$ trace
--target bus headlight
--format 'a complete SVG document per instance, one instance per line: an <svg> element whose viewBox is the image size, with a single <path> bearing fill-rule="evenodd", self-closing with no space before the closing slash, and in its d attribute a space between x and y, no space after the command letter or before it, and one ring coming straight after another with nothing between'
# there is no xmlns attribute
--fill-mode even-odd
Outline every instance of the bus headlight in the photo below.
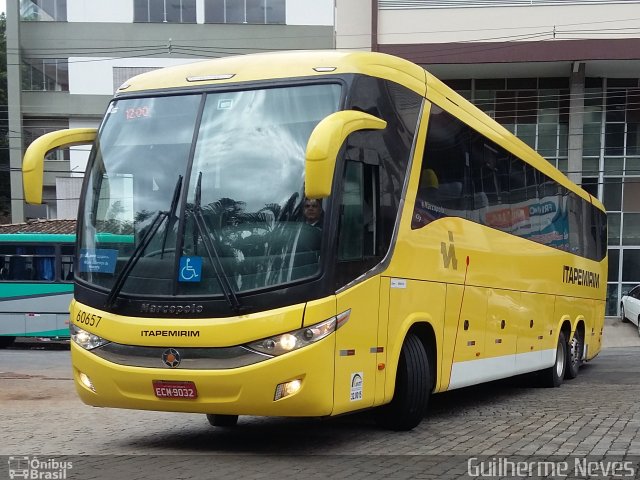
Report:
<svg viewBox="0 0 640 480"><path fill-rule="evenodd" d="M249 343L246 347L264 354L276 356L293 351L316 342L326 337L336 330L337 320L336 316L314 325L290 332Z"/></svg>
<svg viewBox="0 0 640 480"><path fill-rule="evenodd" d="M71 323L70 324L70 334L73 341L81 347L87 350L91 350L106 344L110 342L96 335L86 331L82 329Z"/></svg>

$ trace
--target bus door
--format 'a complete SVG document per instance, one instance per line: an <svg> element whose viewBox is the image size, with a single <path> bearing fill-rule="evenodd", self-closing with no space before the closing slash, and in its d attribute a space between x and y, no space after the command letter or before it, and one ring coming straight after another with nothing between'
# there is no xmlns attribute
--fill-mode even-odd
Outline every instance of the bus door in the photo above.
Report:
<svg viewBox="0 0 640 480"><path fill-rule="evenodd" d="M380 275L373 276L337 294L337 313L346 315L339 319L339 327L336 333L334 406L334 414L371 407L374 401L376 390L379 315L380 307ZM369 270L380 261L377 251L377 219L379 210L378 195L378 167L358 161L346 161L339 218L336 275L338 285L345 285Z"/></svg>

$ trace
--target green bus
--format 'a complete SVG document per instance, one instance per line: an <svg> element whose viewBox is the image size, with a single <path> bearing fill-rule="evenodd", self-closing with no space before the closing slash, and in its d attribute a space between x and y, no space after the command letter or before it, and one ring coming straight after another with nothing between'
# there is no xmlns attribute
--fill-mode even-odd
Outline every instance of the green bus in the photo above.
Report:
<svg viewBox="0 0 640 480"><path fill-rule="evenodd" d="M63 340L69 338L69 307L73 294L73 261L75 249L76 220L45 220L20 224L0 225L0 348L5 348L13 344L16 338L27 337L35 341Z"/></svg>

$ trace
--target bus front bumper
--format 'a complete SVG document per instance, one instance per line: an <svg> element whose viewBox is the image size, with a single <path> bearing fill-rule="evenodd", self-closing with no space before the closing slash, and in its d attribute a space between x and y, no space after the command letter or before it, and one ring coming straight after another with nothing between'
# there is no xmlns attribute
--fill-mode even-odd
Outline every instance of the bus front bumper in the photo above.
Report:
<svg viewBox="0 0 640 480"><path fill-rule="evenodd" d="M71 342L71 352L75 385L82 402L93 406L163 411L237 415L283 416L325 416L331 414L333 407L333 384L335 335L330 335L316 343L292 352L257 363L237 368L214 370L171 368L149 368L125 365L111 362ZM192 381L197 393L194 399L159 398L156 393L158 382L173 385ZM279 385L299 381L299 389L283 398L276 399L276 390Z"/></svg>

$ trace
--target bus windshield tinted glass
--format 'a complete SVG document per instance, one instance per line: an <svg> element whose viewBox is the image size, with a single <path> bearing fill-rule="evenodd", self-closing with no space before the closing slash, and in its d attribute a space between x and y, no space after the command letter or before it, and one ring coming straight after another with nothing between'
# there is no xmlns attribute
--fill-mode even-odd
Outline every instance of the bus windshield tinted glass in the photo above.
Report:
<svg viewBox="0 0 640 480"><path fill-rule="evenodd" d="M315 221L313 226L304 221L304 160L307 140L316 123L339 108L341 89L339 85L325 84L179 96L118 100L111 105L102 128L88 176L79 251L78 278L122 295L157 295L219 296L279 285L318 274L322 222Z"/></svg>

